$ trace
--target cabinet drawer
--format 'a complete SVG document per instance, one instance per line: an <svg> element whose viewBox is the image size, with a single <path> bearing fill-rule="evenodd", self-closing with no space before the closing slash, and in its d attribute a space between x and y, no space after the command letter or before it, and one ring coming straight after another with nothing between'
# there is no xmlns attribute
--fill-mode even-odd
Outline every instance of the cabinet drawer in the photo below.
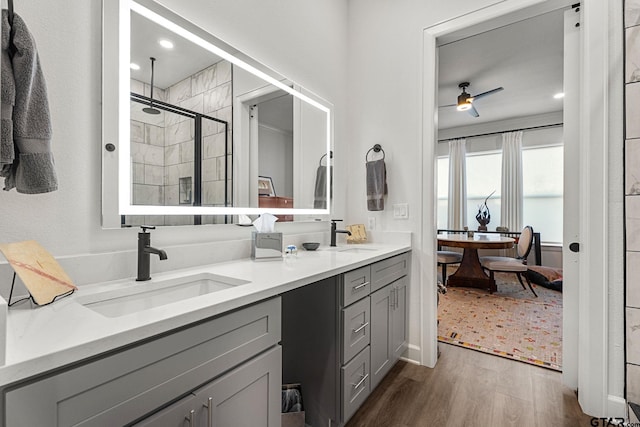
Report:
<svg viewBox="0 0 640 427"><path fill-rule="evenodd" d="M343 338L342 343L342 364L346 363L368 345L370 341L370 298L367 297L342 310L342 323L343 329L342 334Z"/></svg>
<svg viewBox="0 0 640 427"><path fill-rule="evenodd" d="M370 266L366 266L343 274L342 291L342 306L345 307L370 294L370 288L371 271Z"/></svg>
<svg viewBox="0 0 640 427"><path fill-rule="evenodd" d="M371 293L381 288L403 276L407 275L409 271L410 253L408 252L374 263L371 267Z"/></svg>
<svg viewBox="0 0 640 427"><path fill-rule="evenodd" d="M350 362L341 369L342 395L342 422L346 423L367 398L370 392L369 362L370 356L369 345Z"/></svg>
<svg viewBox="0 0 640 427"><path fill-rule="evenodd" d="M84 365L70 369L36 382L8 391L5 396L6 408L6 425L52 425L52 420L57 420L58 426L75 425L124 425L148 413L199 386L206 380L221 374L277 343L281 339L280 326L280 297L269 300L232 312ZM38 402L36 410L32 402Z"/></svg>

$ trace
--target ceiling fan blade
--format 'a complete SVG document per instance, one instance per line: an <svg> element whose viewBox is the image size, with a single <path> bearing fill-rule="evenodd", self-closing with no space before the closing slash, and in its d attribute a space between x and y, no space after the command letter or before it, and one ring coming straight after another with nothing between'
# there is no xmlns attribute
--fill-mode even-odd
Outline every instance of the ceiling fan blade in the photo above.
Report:
<svg viewBox="0 0 640 427"><path fill-rule="evenodd" d="M443 105L437 107L439 108L455 107L458 105L456 104L447 104L449 105Z"/></svg>
<svg viewBox="0 0 640 427"><path fill-rule="evenodd" d="M471 108L467 110L466 111L472 116L477 118L478 116L479 118L479 114L478 112L473 105L474 104L471 104Z"/></svg>
<svg viewBox="0 0 640 427"><path fill-rule="evenodd" d="M474 101L478 99L504 90L504 88L503 87L500 87L493 89L479 94L472 97L472 101Z"/></svg>

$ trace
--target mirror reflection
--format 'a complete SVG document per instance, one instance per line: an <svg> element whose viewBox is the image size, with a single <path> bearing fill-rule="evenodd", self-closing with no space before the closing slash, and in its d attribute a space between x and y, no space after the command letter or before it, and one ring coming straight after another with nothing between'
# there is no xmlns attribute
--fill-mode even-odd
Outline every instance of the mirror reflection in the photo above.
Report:
<svg viewBox="0 0 640 427"><path fill-rule="evenodd" d="M211 224L233 222L238 213L257 214L268 211L279 216L281 221L315 218L329 213L330 162L331 132L330 104L240 53L152 0L120 1L118 6L105 1L105 40L114 33L109 22L116 21L120 30L128 33L129 45L115 48L119 62L120 82L112 86L113 79L104 78L104 94L119 87L117 116L104 111L104 128L119 122L117 154L105 149L103 160L103 226ZM105 42L105 77L110 47ZM104 146L113 141L109 131L105 131ZM109 96L104 97L105 111L110 108ZM128 92L123 93L125 73ZM115 179L120 183L116 186L111 182ZM118 17L109 19L109 13Z"/></svg>

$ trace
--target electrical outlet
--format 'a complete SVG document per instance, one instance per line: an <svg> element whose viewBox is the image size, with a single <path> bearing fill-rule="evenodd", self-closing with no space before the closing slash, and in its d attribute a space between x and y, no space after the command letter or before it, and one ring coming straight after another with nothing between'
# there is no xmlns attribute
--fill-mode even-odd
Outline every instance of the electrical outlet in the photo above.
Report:
<svg viewBox="0 0 640 427"><path fill-rule="evenodd" d="M406 203L403 203L399 204L394 204L393 207L393 217L396 219L408 219L409 216L408 211L408 204Z"/></svg>
<svg viewBox="0 0 640 427"><path fill-rule="evenodd" d="M368 220L368 229L370 230L374 230L376 225L376 221L375 217L369 217Z"/></svg>

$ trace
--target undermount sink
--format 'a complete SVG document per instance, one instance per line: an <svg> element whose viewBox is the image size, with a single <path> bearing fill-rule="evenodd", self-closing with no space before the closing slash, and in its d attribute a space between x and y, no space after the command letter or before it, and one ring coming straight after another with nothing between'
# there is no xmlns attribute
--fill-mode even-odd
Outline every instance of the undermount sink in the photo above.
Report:
<svg viewBox="0 0 640 427"><path fill-rule="evenodd" d="M107 317L118 317L150 309L183 300L216 292L249 283L248 281L209 273L200 273L176 278L140 283L136 282L129 287L79 297L77 301L84 306Z"/></svg>
<svg viewBox="0 0 640 427"><path fill-rule="evenodd" d="M356 247L352 248L339 249L336 251L340 252L357 253L366 253L371 252L379 250L374 248Z"/></svg>

